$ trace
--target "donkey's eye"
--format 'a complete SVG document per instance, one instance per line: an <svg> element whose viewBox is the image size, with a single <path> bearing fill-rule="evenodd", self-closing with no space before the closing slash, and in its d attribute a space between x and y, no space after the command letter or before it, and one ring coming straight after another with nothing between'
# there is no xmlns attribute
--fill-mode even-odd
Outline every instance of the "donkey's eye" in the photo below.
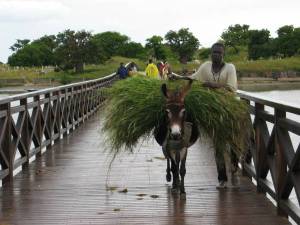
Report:
<svg viewBox="0 0 300 225"><path fill-rule="evenodd" d="M184 117L183 116L185 112L185 109L181 109L180 113L180 117Z"/></svg>

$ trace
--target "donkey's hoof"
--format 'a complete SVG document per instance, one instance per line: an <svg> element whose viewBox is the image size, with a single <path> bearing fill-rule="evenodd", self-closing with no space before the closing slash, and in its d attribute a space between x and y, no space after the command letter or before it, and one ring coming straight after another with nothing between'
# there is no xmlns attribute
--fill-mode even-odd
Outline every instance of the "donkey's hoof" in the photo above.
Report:
<svg viewBox="0 0 300 225"><path fill-rule="evenodd" d="M185 200L186 198L186 192L181 192L180 195L180 199L181 199Z"/></svg>
<svg viewBox="0 0 300 225"><path fill-rule="evenodd" d="M177 194L178 191L176 187L175 189L174 186L171 190L172 195L173 194Z"/></svg>
<svg viewBox="0 0 300 225"><path fill-rule="evenodd" d="M170 182L171 180L171 174L167 174L166 177L167 182Z"/></svg>

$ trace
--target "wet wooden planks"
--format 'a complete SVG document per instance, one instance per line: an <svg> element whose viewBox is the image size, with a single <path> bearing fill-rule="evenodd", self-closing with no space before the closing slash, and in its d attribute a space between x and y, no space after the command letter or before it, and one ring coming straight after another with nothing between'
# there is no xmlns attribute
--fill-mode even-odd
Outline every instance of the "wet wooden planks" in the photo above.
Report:
<svg viewBox="0 0 300 225"><path fill-rule="evenodd" d="M241 224L245 225L256 224L289 224L286 218L276 216L276 209L268 199L262 194L257 194L255 188L247 178L241 177L241 189L235 190L230 188L224 191L215 190L216 178L216 170L210 144L203 141L194 145L189 151L187 162L186 189L186 199L180 198L179 194L172 194L169 185L165 180L166 161L162 159L162 154L159 146L152 140L144 144L136 154L126 154L117 157L109 170L110 157L104 152L102 135L100 131L99 115L93 117L85 124L66 139L60 142L16 176L12 184L4 186L0 191L1 201L0 224L22 224L26 225L59 224L168 224L220 224L224 225Z"/></svg>

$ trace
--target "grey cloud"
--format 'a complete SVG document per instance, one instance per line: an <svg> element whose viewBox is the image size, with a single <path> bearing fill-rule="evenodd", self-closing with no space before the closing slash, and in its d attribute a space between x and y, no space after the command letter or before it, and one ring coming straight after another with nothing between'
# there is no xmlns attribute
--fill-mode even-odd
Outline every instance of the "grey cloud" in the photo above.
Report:
<svg viewBox="0 0 300 225"><path fill-rule="evenodd" d="M65 16L70 12L69 8L62 4L56 1L28 1L16 0L12 1L0 1L0 23L17 22L30 22L39 21L39 22L47 20L57 19L61 18Z"/></svg>

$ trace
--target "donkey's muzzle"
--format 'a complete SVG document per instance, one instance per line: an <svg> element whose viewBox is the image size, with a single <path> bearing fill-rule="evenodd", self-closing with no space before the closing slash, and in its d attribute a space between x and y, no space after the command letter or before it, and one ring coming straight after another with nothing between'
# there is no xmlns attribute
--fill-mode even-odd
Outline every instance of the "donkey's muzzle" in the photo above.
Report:
<svg viewBox="0 0 300 225"><path fill-rule="evenodd" d="M171 133L170 137L171 135L171 139L176 140L180 140L182 136L181 137L181 133Z"/></svg>

